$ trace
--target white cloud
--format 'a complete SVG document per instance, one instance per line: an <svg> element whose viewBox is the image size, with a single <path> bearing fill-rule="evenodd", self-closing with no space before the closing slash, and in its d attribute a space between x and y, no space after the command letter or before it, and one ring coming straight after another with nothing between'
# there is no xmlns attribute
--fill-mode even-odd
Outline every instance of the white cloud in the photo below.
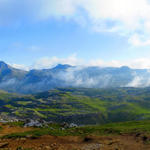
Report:
<svg viewBox="0 0 150 150"><path fill-rule="evenodd" d="M90 66L94 66L109 67L116 67L127 66L131 68L138 69L150 69L150 59L148 58L140 58L136 59L130 60L123 62L125 61L120 61L114 60L110 61L106 62L108 61L103 61L102 59L96 60L92 60L87 64Z"/></svg>
<svg viewBox="0 0 150 150"><path fill-rule="evenodd" d="M18 64L9 64L12 66L16 68L27 70L34 69L42 69L51 68L57 65L58 64L68 64L74 66L78 66L78 68L86 67L90 66L107 67L116 67L127 66L131 68L138 69L150 69L150 59L148 58L141 58L125 61L126 62L115 60L109 61L105 61L101 59L92 60L86 61L77 57L76 54L72 54L72 55L65 58L51 57L44 57L37 60L33 65L29 66L22 65Z"/></svg>
<svg viewBox="0 0 150 150"><path fill-rule="evenodd" d="M145 69L145 68L149 69L150 67L150 59L146 58L140 58L133 60L127 63L126 65L130 66L132 68Z"/></svg>
<svg viewBox="0 0 150 150"><path fill-rule="evenodd" d="M82 25L85 24L89 27L90 26L94 31L103 32L112 32L116 33L120 35L127 36L129 39L129 43L138 46L145 46L150 45L150 40L149 42L150 36L150 5L149 0L91 0L20 0L22 1L16 0L0 0L0 24L6 24L13 21L16 23L25 22L23 21L29 20L29 22L37 20L47 20L52 18L63 19L61 18L68 20L69 19L73 20ZM138 38L137 36L138 33Z"/></svg>
<svg viewBox="0 0 150 150"><path fill-rule="evenodd" d="M138 76L134 76L136 77L132 80L134 81L131 81L128 85L127 83L127 87L140 87L142 82L143 78Z"/></svg>
<svg viewBox="0 0 150 150"><path fill-rule="evenodd" d="M129 43L130 43L134 46L138 47L139 46L145 46L150 45L150 39L144 37L146 36L142 35L135 34L133 35L129 38Z"/></svg>
<svg viewBox="0 0 150 150"><path fill-rule="evenodd" d="M51 57L53 58L49 57L45 57L38 60L32 65L32 68L39 69L46 68L50 68L56 66L58 64L68 64L73 66L80 65L82 64L82 60L77 58L76 55L77 54L74 54L66 58Z"/></svg>
<svg viewBox="0 0 150 150"><path fill-rule="evenodd" d="M148 0L104 0L106 1L100 0L55 0L55 2L50 0L49 4L53 3L54 11L51 11L50 6L51 5L47 5L47 11L41 11L43 12L43 16L46 14L47 19L52 16L57 17L64 17L68 18L68 17L75 20L80 16L84 17L87 21L88 27L89 25L89 21L91 27L94 31L103 32L113 32L118 34L121 35L127 36L129 39L129 43L133 45L134 46L145 46L150 45L150 29L149 31L150 25L150 15L149 17L150 9L150 4ZM84 20L84 25L85 23L85 19L81 19ZM80 11L81 8L84 11Z"/></svg>
<svg viewBox="0 0 150 150"><path fill-rule="evenodd" d="M91 20L93 25L93 29L96 31L103 32L112 32L116 33L120 35L127 36L129 39L129 43L133 45L134 46L145 46L150 45L150 20L150 16L148 15L150 12L150 4L148 0L104 0L106 1L98 0L87 0L86 2L83 0L82 6L84 7L87 12L89 17Z"/></svg>
<svg viewBox="0 0 150 150"><path fill-rule="evenodd" d="M150 59L148 58L141 58L125 61L126 62L115 60L109 61L105 61L101 59L92 60L86 61L82 59L80 59L75 55L77 54L74 54L66 58L50 57L45 57L38 60L29 68L33 68L39 69L46 68L50 68L56 66L58 64L68 64L74 66L79 66L84 67L91 66L108 67L116 67L127 66L131 68L138 69L150 69Z"/></svg>
<svg viewBox="0 0 150 150"><path fill-rule="evenodd" d="M10 66L14 67L12 68L20 69L28 71L29 69L30 68L24 65L18 64L10 64Z"/></svg>
<svg viewBox="0 0 150 150"><path fill-rule="evenodd" d="M57 65L58 64L68 64L74 66L79 66L79 68L91 66L108 67L120 67L125 65L127 64L114 60L107 62L101 59L93 60L86 61L82 59L79 59L76 54L74 54L66 58L50 57L44 57L36 61L30 68L39 69L47 68L51 68Z"/></svg>

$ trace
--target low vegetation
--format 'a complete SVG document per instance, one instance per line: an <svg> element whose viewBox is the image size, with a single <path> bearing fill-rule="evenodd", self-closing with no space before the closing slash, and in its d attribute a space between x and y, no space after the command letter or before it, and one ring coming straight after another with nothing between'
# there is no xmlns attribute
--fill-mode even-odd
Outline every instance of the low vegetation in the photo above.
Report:
<svg viewBox="0 0 150 150"><path fill-rule="evenodd" d="M72 128L68 128L66 129L61 127L61 125L57 124L53 124L48 126L50 127L42 128L36 128L30 131L25 132L21 133L14 133L5 135L0 138L7 139L14 138L12 139L21 138L30 138L32 139L37 138L44 135L61 136L83 136L85 137L89 135L104 136L113 135L132 134L142 133L143 134L150 134L150 121L133 121L135 122L131 122L113 123L104 125L88 126Z"/></svg>
<svg viewBox="0 0 150 150"><path fill-rule="evenodd" d="M27 96L22 95L12 94L6 92L0 91L0 117L7 120L8 116L12 116L21 119L33 118L36 119L43 119L47 121L54 121L59 123L62 122L75 123L80 125L95 124L102 124L114 122L118 122L135 120L146 120L150 119L150 88L130 88L96 89L74 88L60 88L32 95L25 95Z"/></svg>

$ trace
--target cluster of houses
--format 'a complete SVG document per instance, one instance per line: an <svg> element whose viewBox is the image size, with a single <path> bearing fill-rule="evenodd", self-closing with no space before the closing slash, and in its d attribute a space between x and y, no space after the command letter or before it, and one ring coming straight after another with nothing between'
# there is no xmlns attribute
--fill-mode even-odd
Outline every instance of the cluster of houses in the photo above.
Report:
<svg viewBox="0 0 150 150"><path fill-rule="evenodd" d="M24 123L24 127L46 127L50 124L51 124L55 123L51 121L48 122L44 120L40 119L36 120L30 119L18 119L14 117L5 116L1 116L0 114L0 123L5 123L14 122L18 122L20 121ZM69 123L71 124L65 122L60 124L63 130L64 129L69 128L77 127L79 126L73 123Z"/></svg>
<svg viewBox="0 0 150 150"><path fill-rule="evenodd" d="M43 120L36 120L28 119L30 120L26 120L24 126L25 127L41 127L45 126L43 127L48 127L48 124L52 124L55 122L49 121L51 122L47 122ZM63 130L64 129L69 128L77 127L79 126L73 123L68 124L70 123L64 123L66 122L60 124Z"/></svg>

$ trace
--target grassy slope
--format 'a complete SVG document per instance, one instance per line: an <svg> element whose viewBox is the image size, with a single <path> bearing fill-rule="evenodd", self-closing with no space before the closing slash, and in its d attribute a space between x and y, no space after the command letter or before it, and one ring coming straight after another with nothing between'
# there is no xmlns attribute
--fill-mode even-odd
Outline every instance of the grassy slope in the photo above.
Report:
<svg viewBox="0 0 150 150"><path fill-rule="evenodd" d="M16 138L27 137L36 138L44 135L63 136L82 136L95 135L99 136L106 135L113 135L132 134L150 134L150 125L149 127L150 121L132 121L132 122L114 123L102 125L92 126L88 126L73 128L71 128L63 130L61 129L62 127L58 124L52 124L45 128L36 128L33 130L22 133L15 133L6 135L0 138Z"/></svg>
<svg viewBox="0 0 150 150"><path fill-rule="evenodd" d="M42 118L48 120L65 121L69 122L73 122L81 124L88 124L116 122L125 121L135 120L150 119L150 88L139 89L131 88L106 89L84 89L80 88L76 89L72 88L65 89L58 89L33 95L26 96L22 96L14 94L10 94L2 91L0 93L0 112L4 114L6 113L10 115L15 115L22 118L34 117L35 118Z"/></svg>

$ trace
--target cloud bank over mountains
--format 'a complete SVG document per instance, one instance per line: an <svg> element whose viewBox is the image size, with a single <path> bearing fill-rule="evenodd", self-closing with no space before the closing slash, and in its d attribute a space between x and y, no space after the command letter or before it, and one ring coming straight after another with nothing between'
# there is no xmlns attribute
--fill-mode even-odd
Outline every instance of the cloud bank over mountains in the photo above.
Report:
<svg viewBox="0 0 150 150"><path fill-rule="evenodd" d="M130 87L149 87L150 85L150 71L147 69L132 69L128 67L125 66L117 68L118 67L97 67L93 66L91 67L83 66L85 67L77 66L73 66L66 64L64 65L60 64L50 69L33 70L27 71L16 69L8 65L3 62L0 62L0 89L5 90L10 92L14 92L27 94L45 91L55 88L64 88L73 87L77 88L81 87L86 88L107 88Z"/></svg>
<svg viewBox="0 0 150 150"><path fill-rule="evenodd" d="M128 38L129 43L135 46L145 46L150 45L150 15L149 17L150 11L150 4L149 0L104 0L106 1L100 0L20 0L22 1L14 0L0 0L0 26L7 25L17 24L18 25L27 22L33 23L33 22L49 20L54 19L60 20L73 21L84 27L89 28L95 32L110 32Z"/></svg>
<svg viewBox="0 0 150 150"><path fill-rule="evenodd" d="M94 59L86 60L79 58L78 57L76 54L73 54L65 58L55 57L44 57L36 61L32 64L29 66L27 66L22 64L18 64L8 63L15 68L26 70L37 69L49 69L54 67L58 64L68 64L72 66L89 67L95 66L100 67L116 67L127 66L134 69L150 69L150 59L148 58L138 58L136 59L123 61L119 60L105 61L102 59Z"/></svg>

